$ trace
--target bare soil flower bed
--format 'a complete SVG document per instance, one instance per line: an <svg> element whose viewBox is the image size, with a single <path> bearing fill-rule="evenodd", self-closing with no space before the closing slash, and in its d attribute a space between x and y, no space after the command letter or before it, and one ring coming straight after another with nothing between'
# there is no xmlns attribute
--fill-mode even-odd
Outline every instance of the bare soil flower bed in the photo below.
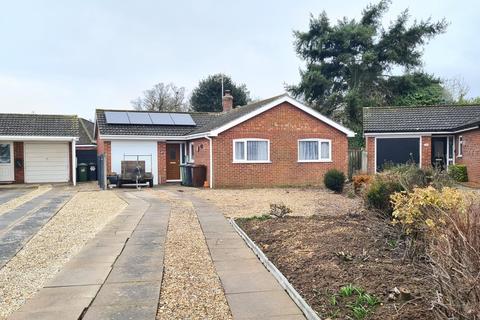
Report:
<svg viewBox="0 0 480 320"><path fill-rule="evenodd" d="M342 298L340 290L351 285L360 288L378 300L374 307L369 308L363 319L434 319L433 313L429 310L431 306L430 301L434 295L434 286L430 277L428 266L422 262L413 264L407 260L403 261L403 242L398 240L396 231L385 220L370 213L350 215L316 215L309 217L293 217L262 219L238 219L237 223L257 244L306 300L323 318L338 319L362 319L361 314L358 318L352 314L352 297ZM395 288L409 292L407 297L391 292Z"/></svg>

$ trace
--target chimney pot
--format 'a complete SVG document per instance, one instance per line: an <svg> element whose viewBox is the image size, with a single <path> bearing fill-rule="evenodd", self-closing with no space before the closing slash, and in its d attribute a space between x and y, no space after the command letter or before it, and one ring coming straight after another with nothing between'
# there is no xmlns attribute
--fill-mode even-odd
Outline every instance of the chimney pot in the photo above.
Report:
<svg viewBox="0 0 480 320"><path fill-rule="evenodd" d="M233 97L230 90L225 90L224 97L223 95L222 102L223 112L227 112L232 110L233 108Z"/></svg>

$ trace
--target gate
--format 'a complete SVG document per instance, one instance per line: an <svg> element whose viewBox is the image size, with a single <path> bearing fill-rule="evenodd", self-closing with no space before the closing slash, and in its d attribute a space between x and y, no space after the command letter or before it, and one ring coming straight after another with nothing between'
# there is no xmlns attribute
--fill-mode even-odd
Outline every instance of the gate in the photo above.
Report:
<svg viewBox="0 0 480 320"><path fill-rule="evenodd" d="M349 149L348 152L349 161L348 164L348 178L351 179L354 174L359 171L363 170L362 161L364 157L363 156L364 151L361 149Z"/></svg>

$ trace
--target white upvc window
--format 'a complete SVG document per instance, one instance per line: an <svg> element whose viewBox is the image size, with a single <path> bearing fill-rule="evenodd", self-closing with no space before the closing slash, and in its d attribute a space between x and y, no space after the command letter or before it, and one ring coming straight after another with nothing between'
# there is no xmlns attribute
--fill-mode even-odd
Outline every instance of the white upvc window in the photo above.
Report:
<svg viewBox="0 0 480 320"><path fill-rule="evenodd" d="M458 157L462 157L463 155L463 136L460 135L458 138Z"/></svg>
<svg viewBox="0 0 480 320"><path fill-rule="evenodd" d="M193 142L190 142L189 145L189 157L188 162L193 163L195 162L195 147Z"/></svg>
<svg viewBox="0 0 480 320"><path fill-rule="evenodd" d="M332 153L331 140L327 139L299 139L298 142L298 162L332 162Z"/></svg>
<svg viewBox="0 0 480 320"><path fill-rule="evenodd" d="M270 141L266 139L247 138L249 139L237 139L233 140L233 163L270 163Z"/></svg>

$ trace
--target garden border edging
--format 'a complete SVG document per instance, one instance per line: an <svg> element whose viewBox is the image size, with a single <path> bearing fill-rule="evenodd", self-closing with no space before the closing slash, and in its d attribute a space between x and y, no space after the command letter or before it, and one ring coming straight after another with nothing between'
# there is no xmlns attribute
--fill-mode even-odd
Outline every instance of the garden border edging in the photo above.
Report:
<svg viewBox="0 0 480 320"><path fill-rule="evenodd" d="M274 277L280 285L281 287L285 289L288 294L295 303L300 309L308 320L322 320L318 315L308 304L295 289L288 280L276 267L242 229L238 226L233 218L230 218L229 221L235 230L242 238L245 242L252 250L262 263L267 269Z"/></svg>

